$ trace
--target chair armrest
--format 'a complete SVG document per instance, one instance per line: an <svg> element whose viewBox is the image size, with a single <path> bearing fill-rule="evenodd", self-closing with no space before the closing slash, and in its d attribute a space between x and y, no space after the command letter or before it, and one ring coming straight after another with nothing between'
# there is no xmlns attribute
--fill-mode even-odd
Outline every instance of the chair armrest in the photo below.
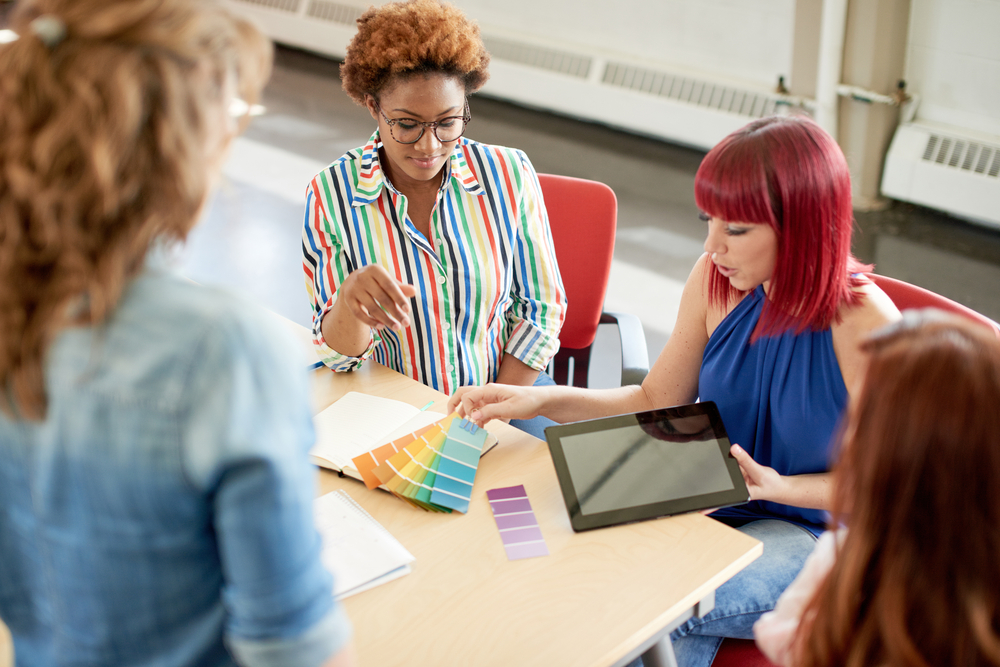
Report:
<svg viewBox="0 0 1000 667"><path fill-rule="evenodd" d="M649 369L649 358L643 329L639 318L631 314L605 311L601 314L600 323L615 324L618 328L621 346L622 367L621 380L621 386L641 384Z"/></svg>

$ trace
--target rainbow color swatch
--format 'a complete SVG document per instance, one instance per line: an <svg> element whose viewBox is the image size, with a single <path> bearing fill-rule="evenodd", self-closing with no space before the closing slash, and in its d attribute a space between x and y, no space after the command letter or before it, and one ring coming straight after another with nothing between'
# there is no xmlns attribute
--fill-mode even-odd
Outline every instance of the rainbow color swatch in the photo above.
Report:
<svg viewBox="0 0 1000 667"><path fill-rule="evenodd" d="M415 507L435 512L467 511L478 463L487 439L487 431L453 414L437 422L352 459L368 489L382 487Z"/></svg>

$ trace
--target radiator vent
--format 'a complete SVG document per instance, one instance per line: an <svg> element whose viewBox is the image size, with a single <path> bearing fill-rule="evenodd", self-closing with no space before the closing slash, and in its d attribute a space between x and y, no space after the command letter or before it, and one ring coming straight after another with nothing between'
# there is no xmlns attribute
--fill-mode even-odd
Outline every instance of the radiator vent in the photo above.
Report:
<svg viewBox="0 0 1000 667"><path fill-rule="evenodd" d="M782 98L758 92L749 91L695 79L621 63L609 62L605 70L602 82L612 86L638 91L700 106L754 118L758 118L775 114L779 105L784 104Z"/></svg>
<svg viewBox="0 0 1000 667"><path fill-rule="evenodd" d="M492 58L505 60L582 79L588 78L593 62L593 58L551 48L537 47L526 43L492 37L484 37L484 42Z"/></svg>
<svg viewBox="0 0 1000 667"><path fill-rule="evenodd" d="M482 93L504 99L707 150L730 133L755 118L782 111L785 104L805 104L749 83L717 81L696 72L663 70L638 60L632 65L625 54L615 55L584 42L578 45L547 42L496 27L496 33L483 24L483 38L493 59L492 76ZM342 59L364 6L375 0L223 0L259 19L267 34L276 41Z"/></svg>
<svg viewBox="0 0 1000 667"><path fill-rule="evenodd" d="M325 21L342 24L350 26L355 26L357 19L366 11L365 8L333 2L329 0L312 0L307 11L308 16Z"/></svg>
<svg viewBox="0 0 1000 667"><path fill-rule="evenodd" d="M299 6L299 0L237 0L240 2L247 4L269 8L292 13L297 13Z"/></svg>
<svg viewBox="0 0 1000 667"><path fill-rule="evenodd" d="M902 124L897 128L886 156L881 189L885 196L934 208L977 222L1000 228L1000 209L996 204L1000 199L1000 136L994 142L992 136L984 136L956 128L946 131L931 124L915 121Z"/></svg>
<svg viewBox="0 0 1000 667"><path fill-rule="evenodd" d="M922 156L923 161L933 162L940 165L995 177L1000 176L1000 147L972 141L961 140L935 134L931 134L928 139L927 144Z"/></svg>

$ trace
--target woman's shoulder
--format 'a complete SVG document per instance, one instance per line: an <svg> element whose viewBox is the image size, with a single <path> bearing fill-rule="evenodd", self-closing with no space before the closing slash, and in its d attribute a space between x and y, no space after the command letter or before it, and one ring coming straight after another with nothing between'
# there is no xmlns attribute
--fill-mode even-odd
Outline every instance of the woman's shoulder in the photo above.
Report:
<svg viewBox="0 0 1000 667"><path fill-rule="evenodd" d="M863 278L860 282L851 288L859 298L855 303L842 305L838 313L838 321L833 325L833 329L848 333L859 338L865 337L874 330L898 320L901 316L899 310L892 301L880 288L867 278Z"/></svg>
<svg viewBox="0 0 1000 667"><path fill-rule="evenodd" d="M852 391L856 379L860 373L864 363L864 354L859 346L869 335L880 328L900 319L901 314L888 296L870 280L865 279L851 289L860 297L854 304L843 304L838 312L838 319L831 327L834 348L848 391Z"/></svg>
<svg viewBox="0 0 1000 667"><path fill-rule="evenodd" d="M351 175L352 179L356 182L362 170L361 166L364 161L367 147L362 146L348 151L315 174L311 182L312 183L326 179L333 181L337 181L342 179L342 174L346 173Z"/></svg>
<svg viewBox="0 0 1000 667"><path fill-rule="evenodd" d="M281 326L280 318L239 294L220 288L199 285L167 270L150 270L134 280L123 303L122 324L136 335L144 337L161 350L173 349L178 357L199 355L214 350L221 356L229 358L245 355L258 359L262 363L269 359L281 366L301 349L288 331ZM227 363L221 357L216 363Z"/></svg>
<svg viewBox="0 0 1000 667"><path fill-rule="evenodd" d="M209 391L227 377L273 376L275 384L289 384L288 376L306 367L304 346L282 327L279 318L235 294L197 284L168 270L148 268L130 282L110 317L100 325L70 328L60 334L49 357L48 372L59 378L80 377L63 393L69 397L82 390L98 396L112 397L116 403L155 406L159 409L176 410L203 399L204 393L190 391L195 383Z"/></svg>
<svg viewBox="0 0 1000 667"><path fill-rule="evenodd" d="M465 153L484 160L493 161L501 161L516 169L535 171L527 155L523 150L506 146L482 143L466 137L462 141L461 148Z"/></svg>

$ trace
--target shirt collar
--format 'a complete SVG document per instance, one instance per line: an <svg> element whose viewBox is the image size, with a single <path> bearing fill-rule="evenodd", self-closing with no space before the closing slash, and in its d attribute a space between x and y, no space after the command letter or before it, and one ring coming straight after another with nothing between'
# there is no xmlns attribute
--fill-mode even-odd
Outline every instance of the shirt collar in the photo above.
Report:
<svg viewBox="0 0 1000 667"><path fill-rule="evenodd" d="M378 130L376 130L362 151L360 172L352 205L356 207L374 203L380 195L383 187L388 187L391 191L397 192L384 175L380 163L378 149L383 145ZM469 166L464 148L471 141L463 137L456 145L445 168L447 170L440 190L447 188L449 180L454 179L469 194L478 196L486 193L478 178Z"/></svg>

